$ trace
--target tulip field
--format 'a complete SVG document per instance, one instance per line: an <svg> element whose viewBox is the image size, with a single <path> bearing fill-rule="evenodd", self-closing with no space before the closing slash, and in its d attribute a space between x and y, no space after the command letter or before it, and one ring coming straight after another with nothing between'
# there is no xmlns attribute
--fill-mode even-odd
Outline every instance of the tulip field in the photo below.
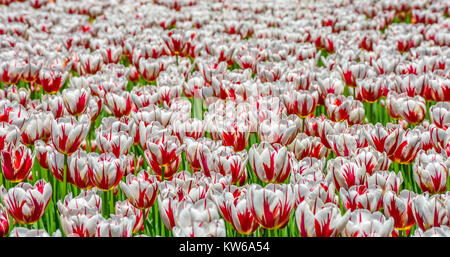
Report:
<svg viewBox="0 0 450 257"><path fill-rule="evenodd" d="M450 237L450 37L449 0L318 0L240 0L0 0L0 236L7 237L415 237Z"/></svg>

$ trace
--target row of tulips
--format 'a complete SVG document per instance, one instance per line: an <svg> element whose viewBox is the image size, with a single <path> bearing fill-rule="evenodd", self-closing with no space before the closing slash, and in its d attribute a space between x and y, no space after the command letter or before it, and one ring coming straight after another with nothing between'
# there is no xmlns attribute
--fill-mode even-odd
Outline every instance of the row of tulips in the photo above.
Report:
<svg viewBox="0 0 450 257"><path fill-rule="evenodd" d="M319 1L315 3L291 1L218 1L194 0L120 1L116 2L39 0L26 1L0 0L0 149L1 165L0 188L0 236L130 237L135 236L344 236L450 236L450 178L450 111L448 2L442 1Z"/></svg>

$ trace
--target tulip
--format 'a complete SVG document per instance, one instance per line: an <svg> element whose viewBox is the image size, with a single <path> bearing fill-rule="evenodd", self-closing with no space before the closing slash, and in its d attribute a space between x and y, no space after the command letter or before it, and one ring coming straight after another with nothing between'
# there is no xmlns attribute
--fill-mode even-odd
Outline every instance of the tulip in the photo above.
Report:
<svg viewBox="0 0 450 257"><path fill-rule="evenodd" d="M424 192L428 192L431 194L442 193L446 192L448 175L450 167L450 161L445 154L439 155L433 152L425 153L422 149L418 154L415 161L413 168L414 179L420 188Z"/></svg>
<svg viewBox="0 0 450 257"><path fill-rule="evenodd" d="M290 215L295 203L294 193L294 186L284 184L280 185L274 184L269 184L264 187L253 183L248 189L246 196L248 207L259 224L266 229L283 229L288 223Z"/></svg>
<svg viewBox="0 0 450 257"><path fill-rule="evenodd" d="M270 119L266 119L259 125L258 130L258 135L261 141L265 141L271 144L279 144L286 145L291 144L297 134L298 129L297 125L294 121L285 119L276 120Z"/></svg>
<svg viewBox="0 0 450 257"><path fill-rule="evenodd" d="M62 117L52 121L51 131L51 139L55 148L61 153L68 155L72 154L78 149L82 142L86 137L89 131L90 125L90 120L82 119L79 121L72 117Z"/></svg>
<svg viewBox="0 0 450 257"><path fill-rule="evenodd" d="M432 121L437 127L442 129L446 129L450 127L450 103L446 102L440 102L430 107L430 117Z"/></svg>
<svg viewBox="0 0 450 257"><path fill-rule="evenodd" d="M53 145L49 146L47 154L47 165L49 169L53 175L56 179L62 182L64 182L64 176L65 160L65 156L54 148ZM72 181L70 174L71 173L67 173L66 176L66 181L71 183Z"/></svg>
<svg viewBox="0 0 450 257"><path fill-rule="evenodd" d="M134 207L129 201L117 201L115 207L115 213L117 216L121 216L131 218L135 217L134 218L136 219L135 224L133 228L133 233L139 233L139 231L143 231L144 229L144 219L145 219L143 211Z"/></svg>
<svg viewBox="0 0 450 257"><path fill-rule="evenodd" d="M391 236L394 228L394 219L391 217L387 219L381 212L377 212L371 213L370 211L363 209L357 209L350 214L350 217L348 222L342 233L343 237L386 237Z"/></svg>
<svg viewBox="0 0 450 257"><path fill-rule="evenodd" d="M89 89L81 88L68 88L63 90L62 94L63 98L63 102L66 109L70 115L77 116L85 112L85 111L89 104L90 96L91 92Z"/></svg>
<svg viewBox="0 0 450 257"><path fill-rule="evenodd" d="M186 146L185 151L186 155L186 159L190 165L191 169L191 170L196 171L201 169L201 155L203 152L203 148L205 147L209 148L210 152L214 152L219 146L220 143L218 143L208 138L200 138L196 140L194 140L190 138L186 138L185 142L184 142Z"/></svg>
<svg viewBox="0 0 450 257"><path fill-rule="evenodd" d="M245 183L245 179L247 171L246 167L248 156L245 151L238 152L234 152L233 147L228 147L222 146L216 149L213 153L216 159L214 171L215 170L224 176L228 174L231 175L232 183L235 184L239 181L239 184L242 185Z"/></svg>
<svg viewBox="0 0 450 257"><path fill-rule="evenodd" d="M41 107L44 111L48 111L52 112L55 119L57 119L63 116L67 111L64 107L63 99L61 93L56 93L58 94L50 95L42 95L42 100Z"/></svg>
<svg viewBox="0 0 450 257"><path fill-rule="evenodd" d="M400 171L397 175L395 172L383 171L376 171L371 174L371 175L367 177L367 184L369 187L373 185L382 188L383 192L383 196L387 191L392 191L398 194L400 187L403 182L403 179L402 174Z"/></svg>
<svg viewBox="0 0 450 257"><path fill-rule="evenodd" d="M344 188L340 188L340 198L345 209L353 211L357 209L366 209L372 212L378 211L383 203L382 189L378 187L374 186L370 187L366 187L365 185L361 185L357 186L353 186L348 189L348 191Z"/></svg>
<svg viewBox="0 0 450 257"><path fill-rule="evenodd" d="M407 230L411 228L415 223L413 211L413 203L415 196L414 192L406 190L402 190L398 195L394 192L389 190L385 194L383 200L383 204L384 212L387 218L392 217L394 220L394 228L400 230Z"/></svg>
<svg viewBox="0 0 450 257"><path fill-rule="evenodd" d="M439 227L442 225L448 225L448 215L446 207L443 202L439 195L431 196L431 198L427 192L416 196L413 201L413 211L414 217L419 228L423 230L426 230L432 227Z"/></svg>
<svg viewBox="0 0 450 257"><path fill-rule="evenodd" d="M120 117L129 115L131 111L132 105L130 93L125 91L121 91L123 92L117 93L109 92L105 94L105 98L104 100L105 106L105 110L106 110L110 113L111 113L116 117L120 118Z"/></svg>
<svg viewBox="0 0 450 257"><path fill-rule="evenodd" d="M9 123L4 122L0 122L0 150L4 150L6 146L6 149L10 144L15 145L16 145L19 139L20 135L21 134L19 129L14 125L10 125Z"/></svg>
<svg viewBox="0 0 450 257"><path fill-rule="evenodd" d="M325 104L324 100L326 99L328 94L342 95L344 92L344 86L341 79L337 79L332 77L328 77L323 79L318 79L318 83L319 87L318 89L319 93L319 99L318 103L321 104Z"/></svg>
<svg viewBox="0 0 450 257"><path fill-rule="evenodd" d="M387 87L386 82L384 78L376 78L372 79L370 78L368 79L360 80L356 80L357 89L356 87L357 96L358 95L360 95L362 100L371 103L373 103L379 100L383 95L385 88Z"/></svg>
<svg viewBox="0 0 450 257"><path fill-rule="evenodd" d="M177 192L170 191L166 191L162 190L163 186L159 185L161 193L157 196L158 205L158 209L161 216L161 218L164 224L167 229L171 230L176 226L175 219L175 213L178 207L178 202L179 204L178 197L176 193ZM170 183L166 181L165 181L161 183Z"/></svg>
<svg viewBox="0 0 450 257"><path fill-rule="evenodd" d="M10 226L9 215L7 211L4 206L0 204L0 237L5 237L8 235Z"/></svg>
<svg viewBox="0 0 450 257"><path fill-rule="evenodd" d="M440 227L433 227L425 231L419 228L416 230L413 236L414 237L449 237L450 235L450 228L447 226L442 226Z"/></svg>
<svg viewBox="0 0 450 257"><path fill-rule="evenodd" d="M143 79L147 81L147 82L151 82L155 81L158 77L160 73L164 68L164 64L161 60L157 59L140 59L139 62L139 73L142 75Z"/></svg>
<svg viewBox="0 0 450 257"><path fill-rule="evenodd" d="M38 80L44 91L48 93L55 93L59 91L59 90L65 83L69 74L67 71L62 68L52 67L43 67L39 72L39 76Z"/></svg>
<svg viewBox="0 0 450 257"><path fill-rule="evenodd" d="M11 230L10 237L22 237L26 238L35 237L61 237L61 233L60 230L55 231L51 236L48 233L48 232L43 229L30 229L22 227L16 227Z"/></svg>
<svg viewBox="0 0 450 257"><path fill-rule="evenodd" d="M58 209L62 216L67 217L79 215L86 215L90 217L96 214L101 213L102 207L102 201L101 197L97 195L95 190L83 190L80 194L75 197L70 193L66 195L63 202L60 199L57 204Z"/></svg>
<svg viewBox="0 0 450 257"><path fill-rule="evenodd" d="M178 138L180 142L184 142L184 139L188 137L192 138L196 140L204 136L204 135L206 127L205 121L194 118L193 118L186 121L184 122L179 120L175 120L173 123L174 133Z"/></svg>
<svg viewBox="0 0 450 257"><path fill-rule="evenodd" d="M178 158L184 147L180 142L177 137L173 136L166 132L158 132L157 134L153 134L151 138L149 138L146 145L147 149L145 152L145 156L147 161L150 165L163 167L167 166L172 163Z"/></svg>
<svg viewBox="0 0 450 257"><path fill-rule="evenodd" d="M174 237L226 237L226 230L224 221L221 219L217 219L210 222L193 222L192 226L183 227L183 228L176 226L172 230Z"/></svg>
<svg viewBox="0 0 450 257"><path fill-rule="evenodd" d="M330 142L331 147L336 156L342 156L346 157L355 154L355 153L357 149L357 142L355 138L356 137L351 134L347 133L340 133L342 134L334 135L328 135L327 138L328 142Z"/></svg>
<svg viewBox="0 0 450 257"><path fill-rule="evenodd" d="M16 186L8 190L4 186L0 186L0 192L2 201L8 211L15 220L17 222L24 225L36 223L43 215L52 195L52 188L50 184L45 182L45 180L39 180L33 186L28 183L20 183Z"/></svg>
<svg viewBox="0 0 450 257"><path fill-rule="evenodd" d="M145 210L151 207L155 202L158 191L158 187L157 180L155 176L150 176L147 171L143 170L135 177L132 173L126 177L126 182L120 181L120 187L122 191L128 199L131 204L138 209Z"/></svg>
<svg viewBox="0 0 450 257"><path fill-rule="evenodd" d="M295 215L297 225L301 237L337 237L345 227L348 221L351 212L347 211L342 217L341 212L337 206L331 203L323 203L320 199L316 198L315 200L307 201L303 201L297 208Z"/></svg>
<svg viewBox="0 0 450 257"><path fill-rule="evenodd" d="M134 227L136 222L136 217L133 215L126 217L121 216L111 215L111 218L107 219L108 220L103 219L98 223L96 232L94 237L131 237L133 232Z"/></svg>
<svg viewBox="0 0 450 257"><path fill-rule="evenodd" d="M404 164L408 164L412 162L415 158L421 146L420 136L420 132L416 130L404 130L400 127L394 127L386 138L385 143L385 151L388 157L394 162Z"/></svg>
<svg viewBox="0 0 450 257"><path fill-rule="evenodd" d="M352 186L364 185L367 175L365 168L360 166L356 163L348 160L341 157L337 157L337 158L329 160L327 167L329 173L332 177L337 190L340 191L341 187L347 190Z"/></svg>
<svg viewBox="0 0 450 257"><path fill-rule="evenodd" d="M112 129L104 130L100 128L100 129L96 131L96 140L98 148L101 153L113 153L118 159L122 155L127 155L133 143L133 138L129 136L127 132L121 131L117 132Z"/></svg>
<svg viewBox="0 0 450 257"><path fill-rule="evenodd" d="M293 157L291 153L287 151L287 148L278 144L274 144L273 146L266 142L261 142L258 146L254 145L250 148L249 153L248 159L253 170L257 176L262 182L267 183L283 183L288 177L292 167L292 159Z"/></svg>
<svg viewBox="0 0 450 257"><path fill-rule="evenodd" d="M104 153L100 155L96 153L88 153L88 166L90 179L94 186L104 191L108 191L112 189L118 185L122 178L125 171L125 166L126 162L123 156L116 158L113 154L109 153Z"/></svg>
<svg viewBox="0 0 450 257"><path fill-rule="evenodd" d="M303 118L308 116L313 113L315 109L319 99L318 91L314 90L314 91L299 90L299 91L286 92L282 97L284 104L285 104L289 114L294 114L298 115Z"/></svg>
<svg viewBox="0 0 450 257"><path fill-rule="evenodd" d="M391 162L387 157L385 153L380 153L372 148L371 147L367 147L365 148L361 148L357 150L355 155L354 157L356 161L361 167L365 167L366 171L369 176L375 171L382 170L388 170L389 166L390 166Z"/></svg>
<svg viewBox="0 0 450 257"><path fill-rule="evenodd" d="M1 157L2 171L5 178L10 181L15 183L20 182L27 178L30 174L34 161L34 154L30 149L20 143L15 146L10 144L5 150L0 151Z"/></svg>
<svg viewBox="0 0 450 257"><path fill-rule="evenodd" d="M70 179L71 183L80 188L85 190L93 187L94 186L90 178L88 163L88 156L86 152L79 149L78 151L69 156L67 160L67 167L68 173L67 175Z"/></svg>

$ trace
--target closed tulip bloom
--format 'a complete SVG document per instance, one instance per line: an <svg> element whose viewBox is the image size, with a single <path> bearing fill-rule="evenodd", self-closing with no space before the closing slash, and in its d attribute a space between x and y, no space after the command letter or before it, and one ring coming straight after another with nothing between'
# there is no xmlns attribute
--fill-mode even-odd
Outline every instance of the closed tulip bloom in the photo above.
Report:
<svg viewBox="0 0 450 257"><path fill-rule="evenodd" d="M366 102L373 103L379 100L383 95L384 91L387 86L384 78L367 78L369 79L357 80L356 81L357 89L357 94L361 95L362 100Z"/></svg>
<svg viewBox="0 0 450 257"><path fill-rule="evenodd" d="M391 236L394 228L394 221L392 217L387 219L381 212L377 212L371 213L370 211L363 209L357 209L350 214L350 218L345 228L342 233L342 236L347 237L387 237Z"/></svg>
<svg viewBox="0 0 450 257"><path fill-rule="evenodd" d="M61 223L62 229L67 237L94 237L97 229L97 225L104 219L101 214L98 213L91 215L79 214L68 216L61 215Z"/></svg>
<svg viewBox="0 0 450 257"><path fill-rule="evenodd" d="M15 220L17 222L24 225L36 223L43 215L52 195L52 188L50 184L45 182L45 180L40 180L33 186L28 183L20 183L16 186L8 190L1 185L0 188L2 201L8 211Z"/></svg>
<svg viewBox="0 0 450 257"><path fill-rule="evenodd" d="M30 113L20 104L16 102L10 102L7 100L0 102L0 121L6 122L12 125L14 125L21 130L22 130L26 120L30 119Z"/></svg>
<svg viewBox="0 0 450 257"><path fill-rule="evenodd" d="M51 145L50 147L49 145L49 150L47 153L47 165L49 168L49 170L53 175L56 179L62 182L64 181L64 168L65 164L64 155L58 151ZM67 173L67 182L71 183L71 180L70 173Z"/></svg>
<svg viewBox="0 0 450 257"><path fill-rule="evenodd" d="M219 136L224 146L232 146L236 152L244 150L247 145L250 132L248 124L242 122L226 121L223 127L219 128Z"/></svg>
<svg viewBox="0 0 450 257"><path fill-rule="evenodd" d="M132 104L131 97L130 93L126 91L121 91L120 93L116 93L110 92L106 93L104 101L106 110L110 113L112 113L115 117L119 118L123 116L126 116L130 114L132 108Z"/></svg>
<svg viewBox="0 0 450 257"><path fill-rule="evenodd" d="M108 220L103 219L98 223L96 232L94 237L132 237L134 227L136 222L136 219L133 214L129 217L125 217L121 216L111 215L111 218L107 219Z"/></svg>
<svg viewBox="0 0 450 257"><path fill-rule="evenodd" d="M131 218L135 217L134 218L136 219L135 224L133 228L133 233L138 233L144 229L144 221L146 218L143 211L134 207L128 200L126 201L117 201L115 205L115 213L117 216L121 216Z"/></svg>
<svg viewBox="0 0 450 257"><path fill-rule="evenodd" d="M276 184L269 184L264 187L253 183L248 189L247 194L247 204L253 215L261 226L268 229L282 229L288 224L291 212L293 209L295 202L295 190L293 185L285 184L278 185Z"/></svg>
<svg viewBox="0 0 450 257"><path fill-rule="evenodd" d="M426 153L422 149L417 156L415 162L413 166L414 179L419 186L423 192L429 192L430 194L443 193L447 190L447 182L450 165L450 161L444 153L441 155L431 152Z"/></svg>
<svg viewBox="0 0 450 257"><path fill-rule="evenodd" d="M177 137L173 136L166 132L159 132L154 134L148 139L147 144L147 150L145 151L145 155L147 159L148 163L153 163L158 165L164 167L174 162L182 151L185 145L181 145L179 140Z"/></svg>
<svg viewBox="0 0 450 257"><path fill-rule="evenodd" d="M285 105L289 114L293 114L297 115L301 117L306 117L313 113L315 109L319 99L318 90L305 91L307 90L295 90L291 92L289 91L282 95L282 98Z"/></svg>
<svg viewBox="0 0 450 257"><path fill-rule="evenodd" d="M70 115L77 116L85 112L86 108L88 107L91 93L90 89L80 88L68 88L63 90L62 94L63 98L63 102L66 109Z"/></svg>
<svg viewBox="0 0 450 257"><path fill-rule="evenodd" d="M0 151L5 149L6 148L11 144L16 145L21 135L21 133L19 129L14 125L12 125L6 122L0 122Z"/></svg>
<svg viewBox="0 0 450 257"><path fill-rule="evenodd" d="M50 93L55 93L59 91L59 90L65 83L69 74L68 72L61 68L61 69L50 67L43 67L39 72L39 76L38 80L45 92Z"/></svg>
<svg viewBox="0 0 450 257"><path fill-rule="evenodd" d="M357 209L366 209L372 212L378 211L382 207L383 201L383 193L381 188L375 186L369 187L364 186L366 185L361 185L357 186L353 186L346 190L345 188L341 188L339 194L340 192L340 198L345 209L353 211Z"/></svg>
<svg viewBox="0 0 450 257"><path fill-rule="evenodd" d="M99 52L95 52L91 54L82 54L78 56L79 60L75 67L77 72L82 76L84 75L91 74L96 74L101 68L103 64L103 59L100 53Z"/></svg>
<svg viewBox="0 0 450 257"><path fill-rule="evenodd" d="M446 129L450 127L450 103L446 102L440 102L430 107L430 117L433 123L439 128Z"/></svg>
<svg viewBox="0 0 450 257"><path fill-rule="evenodd" d="M349 115L352 105L353 98L351 97L347 98L342 95L340 95L328 94L325 100L325 105L328 117L333 121L336 122L342 121L348 119Z"/></svg>
<svg viewBox="0 0 450 257"><path fill-rule="evenodd" d="M223 219L217 219L210 222L200 222L194 221L191 226L181 227L175 226L172 230L174 237L226 237L226 228Z"/></svg>
<svg viewBox="0 0 450 257"><path fill-rule="evenodd" d="M188 137L195 139L195 140L200 138L204 136L205 131L206 127L206 123L202 120L196 119L197 118L192 118L186 121L175 120L172 124L173 124L174 134L179 138L180 142L184 142L184 139Z"/></svg>
<svg viewBox="0 0 450 257"><path fill-rule="evenodd" d="M157 197L158 205L158 209L162 220L164 224L167 229L172 230L175 225L176 227L175 218L175 213L178 208L178 202L179 204L178 197L176 193L177 192L169 191L165 191L161 190L161 192ZM171 182L165 181L161 183L169 183Z"/></svg>
<svg viewBox="0 0 450 257"><path fill-rule="evenodd" d="M360 166L356 163L348 160L341 157L337 157L337 158L329 160L327 167L329 173L332 177L337 190L340 191L340 188L343 188L347 190L352 186L357 185L362 185L365 183L367 175L365 168Z"/></svg>
<svg viewBox="0 0 450 257"><path fill-rule="evenodd" d="M413 209L413 201L415 197L415 193L407 190L402 190L398 195L392 191L387 191L384 196L383 200L383 204L384 212L387 218L392 217L394 220L394 228L400 230L406 230L411 228L416 222L414 218Z"/></svg>
<svg viewBox="0 0 450 257"><path fill-rule="evenodd" d="M385 144L385 151L388 157L394 162L404 164L408 164L412 162L415 158L421 146L420 136L420 132L417 130L404 130L400 127L396 127L391 131L386 139Z"/></svg>
<svg viewBox="0 0 450 257"><path fill-rule="evenodd" d="M89 169L88 164L88 156L86 152L82 150L78 150L78 151L69 156L67 160L67 170L68 172L67 177L70 177L71 183L72 183L79 188L84 190L92 188L94 185L90 179Z"/></svg>
<svg viewBox="0 0 450 257"><path fill-rule="evenodd" d="M396 98L395 101L397 101L398 97L403 98L405 99L401 100L398 100L402 102L399 105L399 109L397 110L400 116L409 123L412 124L416 124L420 123L425 119L426 111L426 104L425 99L419 96L409 97L405 95L402 94Z"/></svg>
<svg viewBox="0 0 450 257"><path fill-rule="evenodd" d="M371 124L368 124L364 126L364 134L369 144L370 145L375 148L378 152L384 152L384 147L386 139L387 138L389 134L386 128L381 123L376 123L375 125Z"/></svg>
<svg viewBox="0 0 450 257"><path fill-rule="evenodd" d="M16 227L12 229L9 237L22 237L26 238L35 237L61 237L61 233L59 229L55 231L52 235L49 235L48 232L43 229L30 229L23 227Z"/></svg>
<svg viewBox="0 0 450 257"><path fill-rule="evenodd" d="M156 176L150 176L147 171L143 170L136 176L131 174L126 177L126 182L120 181L120 187L122 191L128 199L131 204L135 207L139 209L145 210L151 207L155 202L158 191L158 185Z"/></svg>
<svg viewBox="0 0 450 257"><path fill-rule="evenodd" d="M297 225L301 237L337 237L345 227L348 221L351 212L347 211L343 216L337 206L331 203L324 203L318 198L308 201L302 201L297 208L295 215Z"/></svg>
<svg viewBox="0 0 450 257"><path fill-rule="evenodd" d="M298 128L297 123L291 120L285 119L266 119L259 125L258 130L258 135L261 141L265 141L271 144L279 144L286 145L291 144L297 134Z"/></svg>
<svg viewBox="0 0 450 257"><path fill-rule="evenodd" d="M232 181L231 183L235 184L239 181L242 186L246 180L242 178L246 176L247 171L246 166L248 159L248 154L244 151L239 152L235 153L232 147L228 147L222 146L213 152L216 158L215 167L216 172L218 172L223 175L231 175Z"/></svg>
<svg viewBox="0 0 450 257"><path fill-rule="evenodd" d="M353 135L349 133L339 133L341 134L333 135L328 135L327 138L331 145L331 147L336 156L342 156L346 157L355 154L355 153L357 149L357 142L354 135Z"/></svg>
<svg viewBox="0 0 450 257"><path fill-rule="evenodd" d="M4 150L0 152L1 157L2 171L3 174L6 179L7 180L15 183L20 182L27 178L29 175L34 162L34 153L28 148L24 145L20 144L15 145L10 145Z"/></svg>
<svg viewBox="0 0 450 257"><path fill-rule="evenodd" d="M402 174L400 171L397 175L395 172L383 171L375 171L371 175L367 177L367 184L369 187L373 185L375 185L378 187L382 188L383 192L383 196L387 191L392 191L396 193L397 194L399 193L400 187L403 182L403 179Z"/></svg>
<svg viewBox="0 0 450 257"><path fill-rule="evenodd" d="M154 88L155 87L148 86L145 86L141 87L133 87L132 91L131 92L131 98L134 104L139 110L143 108L151 106L158 103L159 101L159 96L157 92Z"/></svg>
<svg viewBox="0 0 450 257"><path fill-rule="evenodd" d="M100 52L103 58L103 62L104 64L113 63L118 63L122 54L122 47L117 47L113 45L111 45L104 48L100 49Z"/></svg>
<svg viewBox="0 0 450 257"><path fill-rule="evenodd" d="M152 82L156 80L161 72L162 71L164 70L164 64L161 60L157 59L153 59L152 58L148 59L140 59L139 62L139 72L143 78L145 80L148 82Z"/></svg>
<svg viewBox="0 0 450 257"><path fill-rule="evenodd" d="M42 101L41 105L43 110L52 112L55 119L57 119L61 117L67 112L64 106L62 95L58 92L57 94L51 95L45 95L47 94L42 95Z"/></svg>
<svg viewBox="0 0 450 257"><path fill-rule="evenodd" d="M50 127L47 125L51 124L51 120L53 119L53 116L50 112L50 117L46 118L44 113L33 113L24 123L21 130L21 142L26 145L29 146L33 145L35 141L40 139L44 139L45 135L45 127Z"/></svg>
<svg viewBox="0 0 450 257"><path fill-rule="evenodd" d="M354 156L354 157L356 161L361 167L365 167L366 171L369 176L375 171L382 170L388 170L389 167L391 163L391 160L387 158L386 154L384 152L380 153L374 149L370 147L365 147L367 148L361 148L357 150Z"/></svg>
<svg viewBox="0 0 450 257"><path fill-rule="evenodd" d="M116 132L112 129L98 129L96 132L96 140L98 148L101 153L113 153L117 158L128 153L130 149L133 144L133 138L129 136L129 134L123 131Z"/></svg>
<svg viewBox="0 0 450 257"><path fill-rule="evenodd" d="M344 92L344 84L343 84L341 79L339 79L331 77L327 77L323 79L318 79L318 83L319 87L318 89L319 93L319 104L323 104L326 102L324 102L328 94L342 95Z"/></svg>
<svg viewBox="0 0 450 257"><path fill-rule="evenodd" d="M75 197L70 193L65 196L64 201L59 200L57 204L58 210L61 214L61 215L66 217L79 215L80 214L85 215L92 216L98 213L102 214L101 213L102 209L102 198L93 190L83 190L80 194Z"/></svg>
<svg viewBox="0 0 450 257"><path fill-rule="evenodd" d="M51 137L53 144L58 151L64 154L70 155L78 149L82 142L86 137L89 131L90 125L90 120L82 119L79 121L72 117L62 117L52 121L51 132L52 130Z"/></svg>
<svg viewBox="0 0 450 257"><path fill-rule="evenodd" d="M186 200L179 203L175 218L176 227L181 228L185 228L193 226L197 222L202 222L207 223L211 222L220 218L218 212L217 208L213 201L205 198L197 201L193 203L189 200Z"/></svg>
<svg viewBox="0 0 450 257"><path fill-rule="evenodd" d="M125 169L126 162L123 156L116 158L113 154L109 153L104 153L100 155L96 153L89 153L88 156L88 161L89 175L92 182L94 186L104 191L108 191L112 189L119 184L123 176Z"/></svg>
<svg viewBox="0 0 450 257"><path fill-rule="evenodd" d="M0 237L5 237L8 235L10 226L9 215L7 211L4 206L0 204Z"/></svg>
<svg viewBox="0 0 450 257"><path fill-rule="evenodd" d="M263 142L258 145L254 145L250 148L249 153L249 161L252 168L255 173L259 179L265 183L283 183L287 178L292 168L292 159L293 157L291 153L287 151L287 148L278 144L274 144L273 146L266 142Z"/></svg>
<svg viewBox="0 0 450 257"><path fill-rule="evenodd" d="M427 230L423 231L423 230L419 228L417 229L412 237L428 237L426 238L433 237L450 237L450 227L446 226L442 226L440 227L434 227L430 228Z"/></svg>
<svg viewBox="0 0 450 257"><path fill-rule="evenodd" d="M314 155L311 153L312 149L312 137L308 137L307 135L303 133L299 133L290 145L288 145L288 150L292 152L297 160L299 161L306 157ZM317 158L315 154L314 157L316 157Z"/></svg>
<svg viewBox="0 0 450 257"><path fill-rule="evenodd" d="M447 210L445 204L440 195L431 196L431 198L427 192L416 196L413 201L413 209L414 217L419 228L423 230L426 230L432 227L439 227L442 225L448 225L448 215Z"/></svg>
<svg viewBox="0 0 450 257"><path fill-rule="evenodd" d="M217 142L212 140L208 138L200 138L196 140L194 140L190 138L186 138L185 142L184 142L186 146L185 151L186 155L186 159L190 165L191 169L191 170L196 171L201 169L201 161L200 154L203 153L203 148L205 147L209 148L211 152L212 152L217 149L220 145L220 141Z"/></svg>

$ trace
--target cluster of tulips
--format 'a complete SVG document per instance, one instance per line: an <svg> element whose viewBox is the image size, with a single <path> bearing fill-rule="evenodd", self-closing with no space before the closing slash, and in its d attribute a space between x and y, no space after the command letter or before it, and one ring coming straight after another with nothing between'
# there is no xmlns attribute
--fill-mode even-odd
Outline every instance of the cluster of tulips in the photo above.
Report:
<svg viewBox="0 0 450 257"><path fill-rule="evenodd" d="M255 236L330 237L450 236L450 94L450 37L449 2L444 0L381 0L292 1L124 0L110 1L0 0L0 236L21 237L104 237L159 236L196 237Z"/></svg>

